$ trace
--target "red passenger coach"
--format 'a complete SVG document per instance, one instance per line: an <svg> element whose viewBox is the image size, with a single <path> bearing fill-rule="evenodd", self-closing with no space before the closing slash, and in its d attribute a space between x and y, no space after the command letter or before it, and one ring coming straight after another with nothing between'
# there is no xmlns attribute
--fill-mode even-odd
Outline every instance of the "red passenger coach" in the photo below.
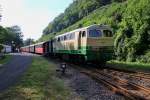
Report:
<svg viewBox="0 0 150 100"><path fill-rule="evenodd" d="M21 50L22 52L26 52L33 53L40 54L45 56L49 54L49 41L45 41L47 42L43 42L35 44L28 46L22 47ZM51 47L52 47L52 46L51 45Z"/></svg>
<svg viewBox="0 0 150 100"><path fill-rule="evenodd" d="M35 53L40 54L44 54L44 44L43 46L44 42L40 42L42 43L35 44Z"/></svg>
<svg viewBox="0 0 150 100"><path fill-rule="evenodd" d="M21 52L29 52L29 46L26 46L21 48Z"/></svg>

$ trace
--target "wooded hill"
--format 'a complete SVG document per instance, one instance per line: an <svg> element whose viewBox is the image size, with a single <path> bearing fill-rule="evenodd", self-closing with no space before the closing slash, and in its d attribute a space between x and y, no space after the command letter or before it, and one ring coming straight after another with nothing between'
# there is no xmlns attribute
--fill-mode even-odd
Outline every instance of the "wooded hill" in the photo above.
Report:
<svg viewBox="0 0 150 100"><path fill-rule="evenodd" d="M115 34L114 39L115 37L115 41L114 43L115 49L116 59L124 61L135 61L147 63L150 63L150 11L149 13L150 9L149 3L150 5L150 0L75 0L65 11L65 12L61 14L57 17L45 28L43 32L43 36L38 40L41 41L45 41L50 39L54 36L81 27L87 26L93 24L106 24L110 25L113 29Z"/></svg>

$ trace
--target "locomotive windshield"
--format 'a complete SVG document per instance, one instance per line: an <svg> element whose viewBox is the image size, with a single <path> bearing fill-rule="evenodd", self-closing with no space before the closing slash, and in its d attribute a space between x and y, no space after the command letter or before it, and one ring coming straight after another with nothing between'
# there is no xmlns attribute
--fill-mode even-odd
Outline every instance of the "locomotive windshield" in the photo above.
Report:
<svg viewBox="0 0 150 100"><path fill-rule="evenodd" d="M102 32L99 30L93 29L95 30L90 30L89 33L89 37L101 37L102 36Z"/></svg>
<svg viewBox="0 0 150 100"><path fill-rule="evenodd" d="M112 31L108 30L103 30L103 33L104 37L113 37L113 35Z"/></svg>

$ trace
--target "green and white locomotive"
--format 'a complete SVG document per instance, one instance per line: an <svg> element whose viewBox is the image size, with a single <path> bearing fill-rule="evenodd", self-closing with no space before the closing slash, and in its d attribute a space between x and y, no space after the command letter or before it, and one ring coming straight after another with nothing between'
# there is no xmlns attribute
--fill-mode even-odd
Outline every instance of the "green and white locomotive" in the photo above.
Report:
<svg viewBox="0 0 150 100"><path fill-rule="evenodd" d="M78 61L95 62L104 62L112 58L113 52L113 36L112 29L109 27L105 25L92 25L90 26L74 30L70 32L65 33L57 36L53 39L53 53L56 55L60 56L64 59L68 60L70 59L74 61Z"/></svg>

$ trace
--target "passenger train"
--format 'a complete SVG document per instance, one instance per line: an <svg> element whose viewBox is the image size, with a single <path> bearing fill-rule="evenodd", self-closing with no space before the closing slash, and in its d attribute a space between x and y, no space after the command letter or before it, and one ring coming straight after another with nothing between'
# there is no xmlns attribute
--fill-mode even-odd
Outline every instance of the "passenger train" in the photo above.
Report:
<svg viewBox="0 0 150 100"><path fill-rule="evenodd" d="M113 54L113 43L114 39L113 38L113 34L112 30L109 26L105 25L92 25L90 26L78 29L59 35L56 36L52 39L48 41L35 44L23 47L21 49L22 52L26 52L39 54L44 55L49 55L53 56L60 57L65 60L70 60L82 62L104 62L111 59Z"/></svg>

